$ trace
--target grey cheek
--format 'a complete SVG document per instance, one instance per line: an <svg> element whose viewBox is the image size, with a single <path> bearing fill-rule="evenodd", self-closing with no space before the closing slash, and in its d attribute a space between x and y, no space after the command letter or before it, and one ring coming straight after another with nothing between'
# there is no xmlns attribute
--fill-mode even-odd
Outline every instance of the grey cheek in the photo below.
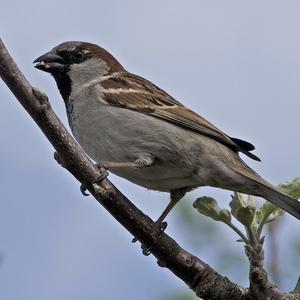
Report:
<svg viewBox="0 0 300 300"><path fill-rule="evenodd" d="M74 64L70 66L70 72L69 70L68 74L70 77L76 88L80 88L83 85L85 85L96 78L100 78L106 74L108 70L108 66L107 65L103 60L99 59L91 58L79 64Z"/></svg>

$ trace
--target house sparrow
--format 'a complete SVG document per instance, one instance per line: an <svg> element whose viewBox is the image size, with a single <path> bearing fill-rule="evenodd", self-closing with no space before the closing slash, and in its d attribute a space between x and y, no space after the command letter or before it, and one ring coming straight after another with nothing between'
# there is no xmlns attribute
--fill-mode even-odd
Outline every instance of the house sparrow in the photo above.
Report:
<svg viewBox="0 0 300 300"><path fill-rule="evenodd" d="M150 81L129 72L106 50L94 44L76 41L62 43L34 61L36 68L52 74L65 103L69 123L75 138L90 157L97 162L104 162L113 173L148 189L166 192L170 192L171 200L167 207L157 221L159 225L178 201L189 191L201 186L210 186L262 197L300 219L300 202L282 193L252 170L239 156L239 151L255 160L260 159L250 152L254 150L254 146L248 142L228 136L202 117L186 107Z"/></svg>

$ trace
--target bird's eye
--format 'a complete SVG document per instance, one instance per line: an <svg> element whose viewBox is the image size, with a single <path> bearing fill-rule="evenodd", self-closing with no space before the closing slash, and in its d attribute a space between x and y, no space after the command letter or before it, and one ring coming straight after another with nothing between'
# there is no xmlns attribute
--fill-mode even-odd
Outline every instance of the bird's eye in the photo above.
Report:
<svg viewBox="0 0 300 300"><path fill-rule="evenodd" d="M83 52L79 51L77 53L76 51L73 55L74 58L78 61L79 61L83 58L84 54Z"/></svg>

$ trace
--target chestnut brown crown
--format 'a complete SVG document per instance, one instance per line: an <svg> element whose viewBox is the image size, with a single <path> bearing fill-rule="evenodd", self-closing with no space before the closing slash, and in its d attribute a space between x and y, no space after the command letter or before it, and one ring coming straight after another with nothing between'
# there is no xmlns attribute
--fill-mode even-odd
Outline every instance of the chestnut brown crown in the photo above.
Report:
<svg viewBox="0 0 300 300"><path fill-rule="evenodd" d="M101 58L107 65L109 69L108 73L120 72L125 71L124 67L108 52L103 48L95 44L90 43L86 42L76 41L72 41L68 42L65 42L55 47L50 51L42 55L33 62L36 63L35 67L41 70L54 74L60 72L67 72L72 64L79 64L91 58Z"/></svg>

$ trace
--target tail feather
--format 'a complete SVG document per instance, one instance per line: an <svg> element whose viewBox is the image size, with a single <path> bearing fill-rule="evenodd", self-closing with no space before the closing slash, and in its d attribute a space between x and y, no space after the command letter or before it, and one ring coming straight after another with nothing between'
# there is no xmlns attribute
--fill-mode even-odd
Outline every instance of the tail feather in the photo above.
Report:
<svg viewBox="0 0 300 300"><path fill-rule="evenodd" d="M274 190L272 187L272 189L266 186L262 186L261 191L262 197L271 202L285 211L289 213L298 219L300 219L300 202L293 198L281 192L274 188Z"/></svg>
<svg viewBox="0 0 300 300"><path fill-rule="evenodd" d="M275 187L266 181L245 164L237 164L232 167L230 167L231 169L253 183L252 190L248 190L246 193L262 197L295 217L300 220L300 202L297 200L285 194L280 191Z"/></svg>

